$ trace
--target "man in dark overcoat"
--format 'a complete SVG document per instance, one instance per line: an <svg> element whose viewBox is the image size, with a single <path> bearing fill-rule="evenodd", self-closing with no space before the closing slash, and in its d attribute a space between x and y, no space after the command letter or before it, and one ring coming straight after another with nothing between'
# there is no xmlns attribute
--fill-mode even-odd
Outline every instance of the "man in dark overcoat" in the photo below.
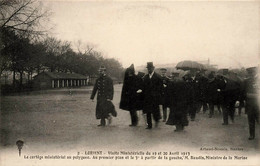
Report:
<svg viewBox="0 0 260 166"><path fill-rule="evenodd" d="M145 75L143 79L144 79L144 86L143 90L144 98L143 113L146 114L147 118L147 123L148 125L146 129L151 129L152 127L152 114L156 123L155 126L157 126L160 118L160 112L159 105L161 102L161 96L163 84L159 74L155 73L154 69L155 69L152 62L148 62L147 65L148 74Z"/></svg>
<svg viewBox="0 0 260 166"><path fill-rule="evenodd" d="M135 75L135 71L133 63L129 68L127 68L125 72L124 81L121 94L121 98L119 108L130 112L131 122L132 123L128 126L137 126L138 122L137 110L141 110L143 105L143 96L142 92L143 86L143 82L142 77L138 76L140 75Z"/></svg>
<svg viewBox="0 0 260 166"><path fill-rule="evenodd" d="M208 80L209 79L205 76L205 72L203 70L200 74L199 81L200 96L201 96L200 100L202 105L203 111L203 113L206 113L207 109L208 111L207 96ZM200 110L201 109L197 110L199 112Z"/></svg>
<svg viewBox="0 0 260 166"><path fill-rule="evenodd" d="M233 123L234 121L235 105L236 101L239 99L240 87L240 83L232 79L231 78L228 73L228 69L225 69L223 72L222 80L223 79L221 87L217 89L219 90L223 100L222 106L223 112L223 125L228 125L228 117L230 117L232 121Z"/></svg>
<svg viewBox="0 0 260 166"><path fill-rule="evenodd" d="M245 81L245 89L246 103L246 107L245 107L247 112L249 128L249 133L250 135L248 139L252 141L255 137L255 123L258 122L259 124L259 97L258 99L259 87L258 81L257 68L255 67L250 67L252 68L247 68L248 76L248 77Z"/></svg>
<svg viewBox="0 0 260 166"><path fill-rule="evenodd" d="M193 76L192 77L193 71L192 74L191 74L190 70L187 74L185 74L183 78L186 83L187 90L190 95L191 99L190 102L186 103L188 104L188 112L190 116L192 122L193 121L195 120L196 112L196 105L198 102L199 97L198 94L198 83L196 83L196 81Z"/></svg>
<svg viewBox="0 0 260 166"><path fill-rule="evenodd" d="M223 95L221 95L221 91L220 90L221 88L224 89L225 83L223 77L219 75L214 76L214 75L210 76L209 75L207 90L207 101L209 105L209 118L211 118L214 114L214 105L217 105L219 112L221 112L220 109L221 106L223 106L224 98L223 100Z"/></svg>
<svg viewBox="0 0 260 166"><path fill-rule="evenodd" d="M187 116L188 110L188 105L190 105L192 101L191 95L188 87L187 84L183 78L178 77L174 77L170 82L168 86L168 91L167 89L168 95L170 97L168 97L170 105L170 112L169 117L166 123L168 125L174 125L176 126L176 130L174 131L183 131L185 126L188 126L188 120Z"/></svg>
<svg viewBox="0 0 260 166"><path fill-rule="evenodd" d="M105 126L106 124L106 119L108 119L108 122L111 123L111 118L112 118L110 114L114 115L115 113L115 108L111 101L113 100L113 96L114 92L113 83L112 79L108 76L106 74L106 68L103 66L101 66L99 70L99 72L100 76L97 79L93 88L93 90L90 98L93 101L96 94L97 92L97 98L96 113L96 117L97 119L101 119L100 124L97 126Z"/></svg>

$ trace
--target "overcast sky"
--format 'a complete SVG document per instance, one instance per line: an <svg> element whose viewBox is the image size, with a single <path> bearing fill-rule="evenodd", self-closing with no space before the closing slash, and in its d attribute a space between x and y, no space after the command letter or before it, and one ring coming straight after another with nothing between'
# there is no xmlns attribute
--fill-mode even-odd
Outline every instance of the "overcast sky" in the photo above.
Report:
<svg viewBox="0 0 260 166"><path fill-rule="evenodd" d="M133 62L136 66L145 65L147 61L152 61L156 64L176 63L183 60L196 60L201 61L210 59L210 63L217 64L219 68L228 67L247 67L259 64L260 53L259 42L260 35L259 16L259 2L130 2L113 2L55 1L43 2L53 13L51 20L55 27L52 35L62 40L66 40L75 43L79 40L84 44L90 44L94 45L96 49L103 52L106 57L112 57L117 59L122 63L123 67L129 67Z"/></svg>

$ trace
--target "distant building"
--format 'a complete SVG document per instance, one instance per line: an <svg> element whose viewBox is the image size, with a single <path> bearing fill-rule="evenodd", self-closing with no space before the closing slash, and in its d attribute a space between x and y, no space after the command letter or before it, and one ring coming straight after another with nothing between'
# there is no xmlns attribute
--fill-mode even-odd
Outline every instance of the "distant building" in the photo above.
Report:
<svg viewBox="0 0 260 166"><path fill-rule="evenodd" d="M34 75L33 83L33 87L36 89L48 89L55 88L70 87L74 87L85 86L89 84L89 78L86 76L80 74L74 73L70 73L52 72L42 72L35 76Z"/></svg>
<svg viewBox="0 0 260 166"><path fill-rule="evenodd" d="M96 81L96 80L98 77L98 75L93 75L89 77L88 81L88 85L94 85Z"/></svg>

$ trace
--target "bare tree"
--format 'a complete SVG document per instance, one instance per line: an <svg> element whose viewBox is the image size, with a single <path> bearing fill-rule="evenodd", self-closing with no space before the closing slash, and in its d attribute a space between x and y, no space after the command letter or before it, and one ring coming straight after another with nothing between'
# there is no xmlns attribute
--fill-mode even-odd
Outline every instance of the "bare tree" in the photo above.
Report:
<svg viewBox="0 0 260 166"><path fill-rule="evenodd" d="M78 48L76 48L78 53L80 54L84 54L89 55L94 51L94 47L96 47L92 44L89 43L87 44L81 42L83 41L79 40L75 43L73 44Z"/></svg>
<svg viewBox="0 0 260 166"><path fill-rule="evenodd" d="M43 9L42 4L36 0L0 0L0 28L6 28L14 30L16 33L22 35L26 37L32 36L36 36L44 34L47 32L46 27L42 26L42 25L46 20L47 22L49 17L51 13L51 12L45 9Z"/></svg>
<svg viewBox="0 0 260 166"><path fill-rule="evenodd" d="M71 46L70 42L66 41L62 41L57 39L53 37L48 37L43 41L43 45L46 47L47 59L49 60L47 60L45 65L49 67L51 71L64 71L68 70L66 67L66 59L69 55L67 54L74 54L72 48L71 50Z"/></svg>
<svg viewBox="0 0 260 166"><path fill-rule="evenodd" d="M15 39L7 37L8 34L12 34L12 31L14 34L23 38L34 39L46 33L49 30L43 25L49 18L51 12L43 8L42 4L36 0L0 0L0 53L1 57L0 62L1 72L6 69L8 62L11 58L10 57L16 56L9 53L2 53L5 48L8 47L6 44L7 43L11 44L17 42L14 40L12 41L8 39ZM13 73L14 77L16 72L14 69ZM3 42L4 38L10 41L4 41ZM6 33L4 32L9 32L11 33ZM15 76L14 79L15 82Z"/></svg>

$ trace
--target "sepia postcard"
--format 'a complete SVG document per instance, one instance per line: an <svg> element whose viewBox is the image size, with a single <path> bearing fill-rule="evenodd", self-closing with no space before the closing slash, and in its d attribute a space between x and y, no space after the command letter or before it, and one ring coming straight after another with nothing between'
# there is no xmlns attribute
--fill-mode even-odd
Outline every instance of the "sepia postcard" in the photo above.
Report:
<svg viewBox="0 0 260 166"><path fill-rule="evenodd" d="M63 165L123 166L142 165L217 165L256 166L260 165L259 128L259 95L256 95L257 106L253 115L246 108L250 103L245 103L244 92L241 87L246 86L250 71L257 70L253 78L258 78L260 55L260 1L254 1L161 1L157 0L129 1L125 0L105 1L83 0L16 0L12 1L0 0L1 26L0 47L1 55L0 138L0 166L50 166ZM164 89L173 85L174 95L153 99L155 93L150 85L149 78L159 76L164 70L170 83L163 83ZM143 93L145 102L141 103L141 108L133 108L139 98L132 98L127 108L123 108L124 92L137 86L135 82L126 79L131 70L133 75L144 80L141 88L134 89L138 95ZM174 74L177 73L183 78L188 75L194 80L202 70L206 80L206 84L200 84L200 90L184 95L188 91L185 86L174 84ZM222 88L216 88L214 93L210 93L209 87L217 76L225 79L224 83L232 89L239 86L237 93L233 92L223 99L225 105L217 97ZM183 117L176 116L175 109L182 109L187 119L180 130L175 122L171 123L171 117L183 122ZM114 110L104 118L99 111L110 108ZM159 107L159 113L146 111L146 107L153 109ZM173 105L167 105L160 101L170 101ZM254 82L252 87L257 88L258 83ZM106 98L101 102L102 94ZM225 77L225 71L230 73ZM104 101L109 103L101 105ZM156 70L150 72L150 68ZM144 83L147 77L148 83Z"/></svg>

